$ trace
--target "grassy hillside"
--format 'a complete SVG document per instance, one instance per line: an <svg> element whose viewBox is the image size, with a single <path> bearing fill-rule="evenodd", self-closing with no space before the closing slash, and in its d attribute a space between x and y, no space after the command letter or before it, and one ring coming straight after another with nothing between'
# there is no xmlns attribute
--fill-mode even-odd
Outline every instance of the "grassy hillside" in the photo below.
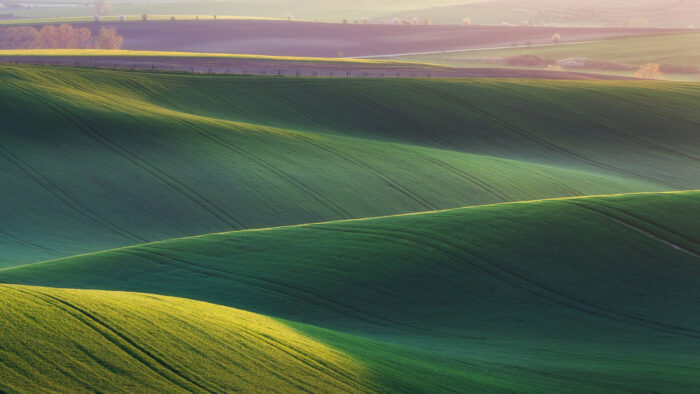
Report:
<svg viewBox="0 0 700 394"><path fill-rule="evenodd" d="M1 270L0 281L14 284L138 291L203 300L336 330L332 332L288 322L296 330L357 361L395 385L419 375L415 367L434 370L419 388L435 391L436 376L447 388L483 384L479 389L534 391L656 391L693 392L698 380L700 293L695 280L700 272L699 212L700 191L582 198L486 206L410 215L217 234L133 247ZM349 334L385 342L367 344ZM93 302L76 291L72 291L79 302ZM391 370L403 372L406 376L391 374Z"/></svg>
<svg viewBox="0 0 700 394"><path fill-rule="evenodd" d="M163 239L223 231L431 210L478 204L576 195L697 188L700 181L697 165L698 137L697 85L599 82L394 80L316 79L177 75L60 68L2 66L0 120L0 177L3 225L0 232L3 265L23 263Z"/></svg>
<svg viewBox="0 0 700 394"><path fill-rule="evenodd" d="M476 360L466 361L459 357L394 345L220 306L183 299L147 294L81 290L68 290L0 284L0 326L4 334L0 339L4 361L0 366L0 389L8 393L45 391L74 392L111 391L186 392L252 391L297 392L319 391L332 392L431 392L454 389L495 392L529 391L544 392L563 384L559 378L543 376L532 380L533 370ZM606 388L593 384L586 387Z"/></svg>
<svg viewBox="0 0 700 394"><path fill-rule="evenodd" d="M499 58L526 55L534 55L547 59L560 60L564 59L585 57L597 60L614 62L636 67L651 62L667 65L684 66L700 64L700 48L697 44L700 40L700 33L694 32L690 33L655 35L643 37L616 38L587 43L576 43L539 47L522 47L494 50L456 52L441 54L413 56L404 57L405 60L420 61L456 66L464 66L485 65L480 59Z"/></svg>
<svg viewBox="0 0 700 394"><path fill-rule="evenodd" d="M266 317L229 308L181 299L141 294L64 290L18 286L0 286L0 326L4 333L0 342L3 349L3 361L0 365L0 389L4 392L52 391L63 392L111 391L188 392L274 391L281 392L300 392L306 390L362 392L368 390L376 391L381 388L361 363L282 322Z"/></svg>

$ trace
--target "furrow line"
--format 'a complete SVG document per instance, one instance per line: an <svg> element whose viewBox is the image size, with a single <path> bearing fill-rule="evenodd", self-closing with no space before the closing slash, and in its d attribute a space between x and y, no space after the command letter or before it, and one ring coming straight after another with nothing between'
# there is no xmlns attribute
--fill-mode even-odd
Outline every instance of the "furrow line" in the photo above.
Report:
<svg viewBox="0 0 700 394"><path fill-rule="evenodd" d="M472 112L478 114L484 118L509 130L543 147L552 151L606 170L616 172L655 183L659 182L658 180L594 160L552 143L502 119L489 113L486 111L471 107L461 100L448 94L432 88L425 88L434 94L458 103ZM681 189L680 186L667 184L675 189Z"/></svg>
<svg viewBox="0 0 700 394"><path fill-rule="evenodd" d="M184 120L179 120L184 124L188 125L197 131L202 136L217 144L225 147L231 151L245 157L249 160L266 169L281 179L285 180L289 183L303 191L304 193L335 213L341 218L347 219L353 217L351 214L303 182L276 166L256 156L236 147L232 144L224 139L213 134L196 125Z"/></svg>
<svg viewBox="0 0 700 394"><path fill-rule="evenodd" d="M587 205L573 202L570 202L571 204L599 214L634 231L646 236L670 247L696 258L700 258L700 254L694 252L648 231L633 224L627 221L606 213L602 210L593 208Z"/></svg>
<svg viewBox="0 0 700 394"><path fill-rule="evenodd" d="M65 301L36 290L28 291L1 285L2 287L26 294L41 300L47 304L62 310L82 323L137 361L163 378L186 391L191 392L192 388L182 384L186 382L207 392L211 391L190 380L183 376L176 370L135 343L125 336L112 329L91 314ZM184 381L182 383L175 378L167 375L153 365L152 362L170 372ZM119 339L120 339L127 344L120 343Z"/></svg>
<svg viewBox="0 0 700 394"><path fill-rule="evenodd" d="M285 297L292 297L302 302L335 312L341 316L349 316L368 323L394 329L396 328L390 324L400 325L404 324L362 311L338 301L328 299L325 297L295 286L259 277L237 273L208 266L177 258L151 250L147 251L139 251L127 250L123 251L138 256L139 252L152 254L166 260L155 260L144 256L146 260L153 261L160 264L167 265L218 278L233 282L240 282L264 291L276 293ZM287 289L306 296L304 297L270 287L270 285L275 285L282 289ZM213 271L219 274L217 275L212 273ZM177 262L181 264L172 263ZM411 328L420 329L416 327Z"/></svg>
<svg viewBox="0 0 700 394"><path fill-rule="evenodd" d="M128 239L140 242L146 242L148 241L106 219L90 209L71 196L61 188L39 172L30 165L24 162L0 145L0 155L10 162L22 172L35 182L43 189L58 199L71 209L80 215L90 220L103 226L117 234Z"/></svg>
<svg viewBox="0 0 700 394"><path fill-rule="evenodd" d="M634 321L638 324L643 324L650 327L678 334L696 338L700 338L700 330L672 325L607 309L570 296L509 270L462 247L443 241L445 245L469 255L487 265L496 269L496 271L483 270L487 273L524 289L518 282L531 286L540 291L531 291L531 293L547 299L583 312L622 322ZM418 234L405 230L387 229L388 232L398 232L411 235L423 239L428 238L423 234ZM456 255L454 257L471 265L473 265ZM505 279L507 275L511 280ZM544 290L544 294L539 293ZM433 242L429 240L424 242Z"/></svg>

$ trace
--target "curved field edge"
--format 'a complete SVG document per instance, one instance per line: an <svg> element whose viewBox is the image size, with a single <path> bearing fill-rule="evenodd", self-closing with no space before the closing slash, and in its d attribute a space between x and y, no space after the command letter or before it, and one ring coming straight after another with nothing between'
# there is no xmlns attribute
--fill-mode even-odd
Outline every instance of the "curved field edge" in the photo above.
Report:
<svg viewBox="0 0 700 394"><path fill-rule="evenodd" d="M579 198L495 205L399 216L217 234L156 243L1 270L0 282L57 287L135 291L198 299L337 331L316 336L334 347L365 358L342 339L348 334L402 346L405 351L429 352L448 369L458 365L472 365L508 379L532 379L531 386L544 391L559 384L602 391L669 390L689 392L700 377L696 368L700 346L698 324L700 293L696 285L700 247L697 209L700 191ZM385 359L386 368L399 368Z"/></svg>
<svg viewBox="0 0 700 394"><path fill-rule="evenodd" d="M555 379L542 379L534 384L526 373L510 367L476 361L467 363L437 353L388 344L302 324L280 320L236 309L185 299L148 294L47 288L30 286L0 285L0 326L4 334L0 340L0 389L7 393L44 391L101 392L147 391L152 392L221 392L244 391L293 392L323 391L328 392L433 392L437 390L473 390L495 392L508 392L517 389L540 391L557 383Z"/></svg>
<svg viewBox="0 0 700 394"><path fill-rule="evenodd" d="M0 175L3 223L0 231L1 265L26 263L146 242L223 231L412 212L498 202L579 195L696 188L699 180L693 147L697 146L696 111L690 110L697 90L693 85L635 85L630 89L618 84L568 84L531 81L363 81L158 75L122 72L29 67L2 67L0 134ZM532 108L589 97L591 91L605 96L605 107L597 108L588 119L575 108L532 114ZM669 118L662 134L647 132L640 122L656 124ZM637 108L648 98L665 103L655 110ZM31 107L33 116L23 115Z"/></svg>
<svg viewBox="0 0 700 394"><path fill-rule="evenodd" d="M452 68L444 65L394 60L385 60L342 58L314 57L283 56L240 54L193 52L163 51L122 50L78 49L24 49L20 50L2 49L0 53L0 57L9 56L22 57L26 56L35 57L68 57L75 58L88 57L92 58L107 57L151 57L194 58L212 58L221 59L254 60L295 62L310 62L326 64L342 64L416 66L443 68Z"/></svg>

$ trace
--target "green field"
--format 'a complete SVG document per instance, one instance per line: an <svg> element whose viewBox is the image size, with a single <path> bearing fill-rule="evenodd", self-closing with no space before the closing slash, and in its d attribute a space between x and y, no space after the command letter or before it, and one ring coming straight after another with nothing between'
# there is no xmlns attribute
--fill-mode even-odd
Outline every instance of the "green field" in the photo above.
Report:
<svg viewBox="0 0 700 394"><path fill-rule="evenodd" d="M420 62L425 62L463 67L485 67L484 59L495 59L526 55L534 55L546 59L559 60L584 57L597 60L614 62L633 67L638 67L647 63L654 63L677 66L696 66L700 64L700 33L667 34L644 37L634 37L604 40L587 43L572 43L556 45L527 47L522 46L513 48L490 50L478 50L426 55L406 56L399 59ZM618 73L619 74L632 76L634 71ZM600 72L605 70L592 70L582 70L583 71ZM670 74L669 77L679 78Z"/></svg>
<svg viewBox="0 0 700 394"><path fill-rule="evenodd" d="M534 392L651 392L694 393L700 382L700 208L700 84L657 81L474 80L271 77L125 71L66 67L1 65L0 80L0 393L49 392Z"/></svg>
<svg viewBox="0 0 700 394"><path fill-rule="evenodd" d="M175 381L196 392L197 387L231 389L262 382L283 391L304 388L367 391L440 391L444 389L534 392L693 392L699 380L700 291L697 287L700 225L700 191L570 199L486 206L411 215L209 235L127 248L1 270L0 281L14 284L143 292L197 299L286 319L282 321L194 301L136 294L3 286L4 325L31 333L33 355L24 355L24 335L2 336L0 346L14 357L15 369L0 363L0 374L12 369L13 384L93 389L114 386L171 390ZM64 351L74 360L57 372L37 358L37 353L50 360ZM58 346L42 337L47 325L65 329ZM26 311L20 318L6 312L13 309ZM69 341L81 332L80 348ZM253 365L262 359L271 370ZM160 375L138 366L143 362Z"/></svg>
<svg viewBox="0 0 700 394"><path fill-rule="evenodd" d="M479 204L578 195L700 188L700 174L697 170L698 134L697 85L611 82L472 80L459 81L200 76L55 68L3 66L0 70L1 125L2 217L7 220L0 238L3 251L0 264L12 265L164 239L223 231L423 211ZM591 93L600 97L594 104L589 101Z"/></svg>

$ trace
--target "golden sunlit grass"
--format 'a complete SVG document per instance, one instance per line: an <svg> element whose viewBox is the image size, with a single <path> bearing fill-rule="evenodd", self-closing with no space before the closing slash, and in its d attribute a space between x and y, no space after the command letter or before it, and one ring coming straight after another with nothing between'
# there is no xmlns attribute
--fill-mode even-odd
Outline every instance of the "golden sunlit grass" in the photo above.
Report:
<svg viewBox="0 0 700 394"><path fill-rule="evenodd" d="M124 390L173 392L234 391L297 391L304 387L313 387L322 391L366 391L365 372L361 364L346 355L302 334L280 321L256 314L211 304L164 296L102 291L72 290L5 285L0 285L0 346L3 350L3 361L0 365L0 389L27 391L102 391L108 387Z"/></svg>

